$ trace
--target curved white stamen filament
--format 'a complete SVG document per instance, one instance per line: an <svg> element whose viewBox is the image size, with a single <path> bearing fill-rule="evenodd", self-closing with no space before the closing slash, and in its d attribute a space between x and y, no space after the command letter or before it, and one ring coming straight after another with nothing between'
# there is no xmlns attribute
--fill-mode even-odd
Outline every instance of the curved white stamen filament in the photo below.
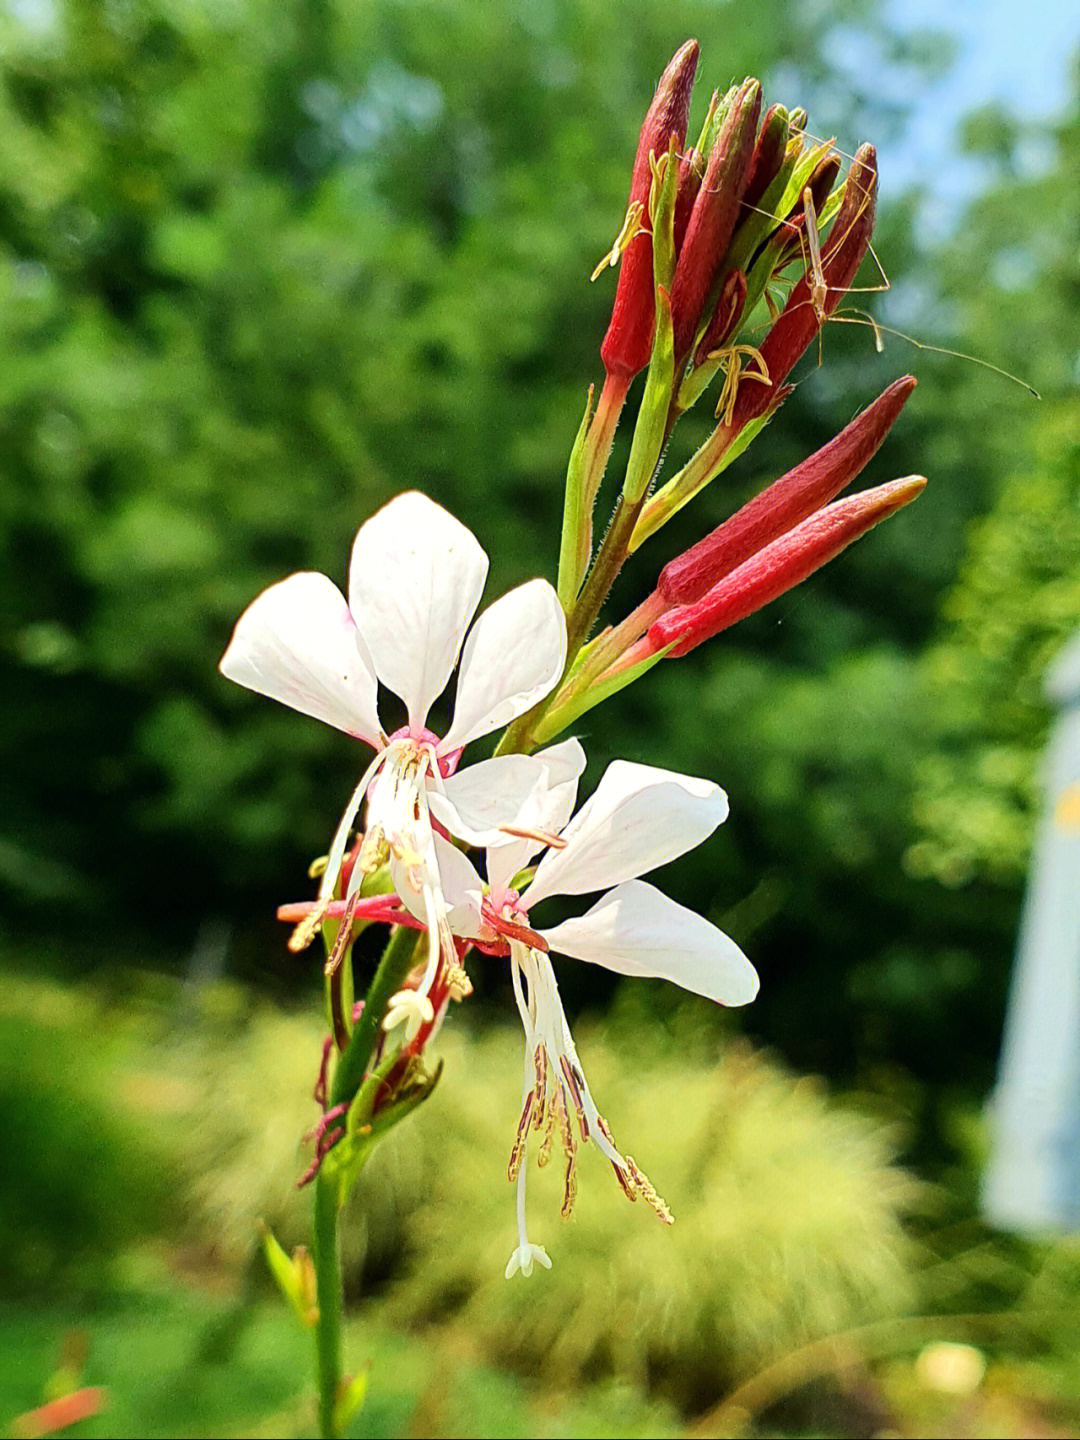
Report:
<svg viewBox="0 0 1080 1440"><path fill-rule="evenodd" d="M364 773L353 794L340 821L329 851L326 866L321 879L318 895L320 901L333 898L334 892L350 834L367 789L388 758L390 751L388 747L378 752Z"/></svg>

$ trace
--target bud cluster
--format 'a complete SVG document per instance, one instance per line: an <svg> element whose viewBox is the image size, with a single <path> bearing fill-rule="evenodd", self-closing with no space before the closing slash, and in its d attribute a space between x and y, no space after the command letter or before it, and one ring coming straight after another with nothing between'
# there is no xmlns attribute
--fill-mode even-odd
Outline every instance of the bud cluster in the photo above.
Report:
<svg viewBox="0 0 1080 1440"><path fill-rule="evenodd" d="M783 283L793 264L804 269L763 346L772 394L748 386L738 414L743 425L775 403L777 389L850 284L866 252L873 224L877 182L875 153L869 145L859 151L838 191L841 160L831 141L813 142L805 131L806 112L773 105L762 115L761 83L750 77L724 94L714 93L697 143L687 149L686 136L699 47L693 39L682 46L664 72L642 127L631 179L626 222L608 260L622 262L611 318L600 352L608 376L628 382L651 361L656 325L655 286L663 281L670 301L678 411L695 402L761 301L773 307L770 286ZM674 265L671 277L655 275L660 247L655 244L658 180L663 183L668 153L674 153L675 180L671 235ZM820 229L832 221L829 237L823 242Z"/></svg>
<svg viewBox="0 0 1080 1440"><path fill-rule="evenodd" d="M878 180L874 147L861 145L846 168L832 141L809 136L806 112L774 104L763 111L761 83L751 77L712 98L695 143L686 138L699 46L692 39L679 49L664 72L641 129L624 222L612 250L593 278L610 265L621 265L611 317L600 351L606 379L595 409L588 405L568 471L559 589L569 626L568 676L529 729L520 725L516 742L543 742L664 656L675 658L786 591L921 491L925 482L917 476L836 501L877 450L916 384L911 376L897 381L829 444L763 491L662 571L653 594L624 621L588 639L622 563L743 452L791 391L791 371L850 289L871 244ZM603 542L593 555L591 515L630 383L647 370L621 496ZM674 477L657 487L658 472L675 424L717 382L716 426Z"/></svg>

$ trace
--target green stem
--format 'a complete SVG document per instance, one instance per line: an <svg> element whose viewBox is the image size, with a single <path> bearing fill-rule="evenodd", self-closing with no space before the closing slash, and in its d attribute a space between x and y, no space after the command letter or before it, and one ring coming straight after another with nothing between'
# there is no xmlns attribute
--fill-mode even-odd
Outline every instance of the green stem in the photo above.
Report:
<svg viewBox="0 0 1080 1440"><path fill-rule="evenodd" d="M313 1254L316 1276L318 1312L316 1331L319 1401L319 1434L325 1440L338 1436L335 1412L342 1379L341 1338L343 1287L338 1221L342 1197L340 1175L332 1160L319 1171L314 1187ZM414 964L417 941L416 933L401 925L392 934L366 995L364 1010L335 1066L329 1100L331 1106L350 1102L363 1081L390 998L402 986Z"/></svg>
<svg viewBox="0 0 1080 1440"><path fill-rule="evenodd" d="M569 673L577 656L589 634L629 552L629 542L646 497L631 504L620 494L615 512L585 584L567 619L568 643L564 677ZM496 755L528 752L535 748L537 727L561 692L557 690L508 728L495 751Z"/></svg>
<svg viewBox="0 0 1080 1440"><path fill-rule="evenodd" d="M620 494L612 520L597 553L595 561L580 595L568 619L567 667L572 665L595 623L602 607L627 556L629 540L645 497L631 504Z"/></svg>
<svg viewBox="0 0 1080 1440"><path fill-rule="evenodd" d="M316 1327L319 1401L318 1406L319 1434L325 1440L337 1440L336 1411L342 1377L341 1332L343 1279L338 1228L340 1205L340 1186L333 1168L320 1172L315 1181L313 1251L317 1287L318 1321Z"/></svg>
<svg viewBox="0 0 1080 1440"><path fill-rule="evenodd" d="M366 995L363 1011L353 1031L349 1042L336 1063L331 1087L330 1106L350 1102L363 1080L389 1000L402 986L413 966L418 934L404 926L399 926L393 932Z"/></svg>

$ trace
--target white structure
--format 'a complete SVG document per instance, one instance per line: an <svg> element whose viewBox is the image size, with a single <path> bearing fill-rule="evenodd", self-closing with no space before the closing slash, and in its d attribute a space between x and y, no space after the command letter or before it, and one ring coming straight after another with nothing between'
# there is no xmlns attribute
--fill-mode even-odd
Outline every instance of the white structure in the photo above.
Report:
<svg viewBox="0 0 1080 1440"><path fill-rule="evenodd" d="M1007 1015L997 1085L991 1106L992 1148L983 1188L983 1210L991 1224L1024 1232L1080 1230L1080 634L1070 641L1049 671L1045 691L1061 713L1052 736L1046 760L1046 803L1035 841Z"/></svg>

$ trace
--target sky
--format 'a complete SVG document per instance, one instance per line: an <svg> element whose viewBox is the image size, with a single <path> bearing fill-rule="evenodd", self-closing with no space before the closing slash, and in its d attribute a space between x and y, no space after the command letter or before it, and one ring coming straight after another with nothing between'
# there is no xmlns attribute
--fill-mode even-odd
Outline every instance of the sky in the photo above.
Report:
<svg viewBox="0 0 1080 1440"><path fill-rule="evenodd" d="M883 183L896 190L937 175L932 183L946 212L979 185L979 163L957 154L954 141L959 120L972 110L997 100L1025 119L1046 119L1062 112L1069 99L1071 69L1080 46L1080 4L1075 0L1042 0L1024 5L1010 0L894 0L887 0L886 12L897 31L908 32L931 29L953 33L958 44L954 63L941 78L930 82L915 96L912 117L903 136L879 146Z"/></svg>

